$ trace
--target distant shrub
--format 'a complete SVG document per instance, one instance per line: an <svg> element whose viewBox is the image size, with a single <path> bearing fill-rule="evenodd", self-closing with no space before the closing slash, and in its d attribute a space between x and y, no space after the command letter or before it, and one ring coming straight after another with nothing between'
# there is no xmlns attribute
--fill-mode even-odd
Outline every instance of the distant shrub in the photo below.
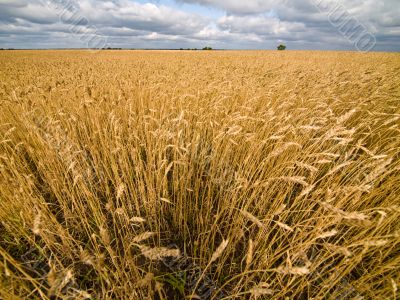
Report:
<svg viewBox="0 0 400 300"><path fill-rule="evenodd" d="M281 44L277 47L277 51L278 50L282 51L286 49L286 46L282 44Z"/></svg>

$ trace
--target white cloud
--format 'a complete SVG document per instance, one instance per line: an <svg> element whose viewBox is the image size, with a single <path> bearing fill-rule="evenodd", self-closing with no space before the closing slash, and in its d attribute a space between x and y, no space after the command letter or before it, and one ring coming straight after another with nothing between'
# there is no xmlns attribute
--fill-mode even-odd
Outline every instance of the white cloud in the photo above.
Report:
<svg viewBox="0 0 400 300"><path fill-rule="evenodd" d="M267 35L268 36L275 35L273 36L279 37L294 32L305 31L305 27L304 24L296 22L290 22L280 21L280 19L276 17L267 16L263 15L252 15L248 16L236 15L231 15L220 18L218 21L218 25L223 29L231 31L229 32L242 33L254 33L261 36Z"/></svg>
<svg viewBox="0 0 400 300"><path fill-rule="evenodd" d="M329 11L319 10L313 3L317 1L328 3L330 8L340 4L337 0L205 0L175 0L176 4L162 0L147 0L152 3L144 3L132 0L67 0L76 8L69 11L53 5L44 5L43 3L61 3L61 0L0 0L0 47L16 45L35 45L39 48L41 43L69 46L80 44L71 32L71 28L82 30L89 29L107 37L115 46L132 47L201 47L208 43L223 48L274 48L276 43L282 41L288 44L289 48L320 48L353 49L353 45L347 41L329 21ZM377 49L400 50L400 17L400 0L348 0L340 6L350 16L362 24L376 36L378 42ZM200 9L200 5L219 10L223 16L213 17L207 15L207 8ZM83 21L77 26L70 24L79 18ZM189 3L192 10L184 10L187 6L178 4ZM199 13L192 13L197 9Z"/></svg>
<svg viewBox="0 0 400 300"><path fill-rule="evenodd" d="M178 0L181 2L202 4L203 5L208 5L217 7L227 11L230 13L242 14L261 13L273 8L274 7L279 4L279 0L219 0Z"/></svg>

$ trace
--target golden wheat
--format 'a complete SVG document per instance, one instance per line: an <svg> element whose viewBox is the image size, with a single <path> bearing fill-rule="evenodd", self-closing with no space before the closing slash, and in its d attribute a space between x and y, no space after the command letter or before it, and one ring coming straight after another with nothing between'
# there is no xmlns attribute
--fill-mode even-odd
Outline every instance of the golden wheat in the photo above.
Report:
<svg viewBox="0 0 400 300"><path fill-rule="evenodd" d="M144 51L102 51L96 54L80 51L1 51L0 56L0 299L182 299L186 297L201 299L239 299L243 298L296 299L398 299L400 276L400 85L400 57L398 53L299 52L227 51L204 52Z"/></svg>

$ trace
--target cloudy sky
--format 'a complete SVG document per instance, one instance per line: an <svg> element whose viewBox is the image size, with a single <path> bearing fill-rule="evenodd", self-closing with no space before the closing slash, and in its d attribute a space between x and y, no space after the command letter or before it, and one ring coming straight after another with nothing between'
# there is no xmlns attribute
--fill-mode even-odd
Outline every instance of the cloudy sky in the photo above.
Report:
<svg viewBox="0 0 400 300"><path fill-rule="evenodd" d="M42 0L0 0L0 48L71 48L94 47L161 48L200 48L206 46L227 49L275 49L278 44L283 43L290 49L316 49L400 51L400 0L226 0Z"/></svg>

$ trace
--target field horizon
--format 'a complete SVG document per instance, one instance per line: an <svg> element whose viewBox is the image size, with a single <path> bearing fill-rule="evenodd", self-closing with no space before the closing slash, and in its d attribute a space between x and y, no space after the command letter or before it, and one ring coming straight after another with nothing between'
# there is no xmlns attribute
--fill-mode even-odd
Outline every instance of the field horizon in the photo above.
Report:
<svg viewBox="0 0 400 300"><path fill-rule="evenodd" d="M109 52L134 51L141 51L145 52L150 51L194 52L272 52L283 53L304 52L319 53L317 52L326 53L350 53L362 55L374 54L399 54L400 52L395 50L391 51L378 50L376 51L371 50L367 52L364 52L356 49L352 50L340 50L328 49L324 50L310 49L286 49L282 51L275 49L236 49L214 48L211 50L204 50L201 48L186 49L172 48L118 48L104 49L81 47L83 48L2 48L1 51L40 51L38 52L47 51L73 51L95 53L108 51Z"/></svg>

